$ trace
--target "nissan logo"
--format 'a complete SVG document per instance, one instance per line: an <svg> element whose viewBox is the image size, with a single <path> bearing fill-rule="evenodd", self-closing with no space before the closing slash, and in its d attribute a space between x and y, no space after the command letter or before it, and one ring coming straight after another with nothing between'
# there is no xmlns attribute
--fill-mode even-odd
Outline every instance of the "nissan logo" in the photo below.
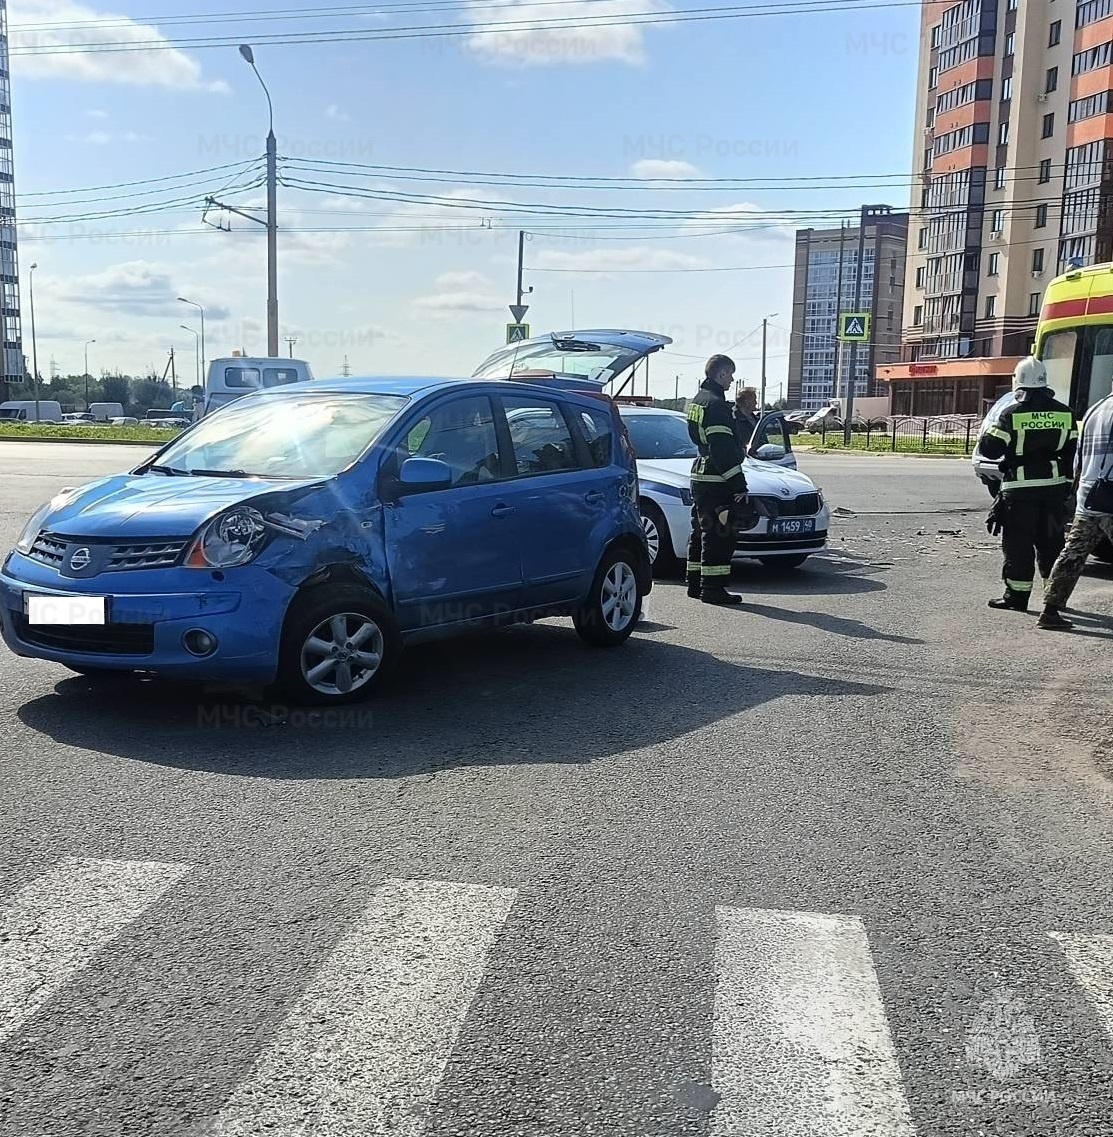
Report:
<svg viewBox="0 0 1113 1137"><path fill-rule="evenodd" d="M72 552L70 556L69 563L71 568L79 571L88 566L92 559L90 551L87 547L79 547Z"/></svg>

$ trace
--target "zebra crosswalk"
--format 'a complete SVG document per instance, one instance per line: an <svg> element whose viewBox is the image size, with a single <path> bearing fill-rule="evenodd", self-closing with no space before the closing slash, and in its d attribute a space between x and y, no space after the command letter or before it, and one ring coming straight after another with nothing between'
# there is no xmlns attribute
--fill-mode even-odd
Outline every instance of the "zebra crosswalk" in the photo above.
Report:
<svg viewBox="0 0 1113 1137"><path fill-rule="evenodd" d="M484 982L492 982L490 963L518 900L518 890L432 880L386 879L370 896L260 1048L209 1116L164 1137L422 1137L435 1125L439 1090L450 1062L460 1063L461 1033ZM716 907L712 1015L706 1026L710 1053L708 1137L917 1137L918 1129L866 925L855 916L721 906ZM168 896L194 869L188 864L68 859L59 862L10 897L0 897L0 1086L4 1085L4 1042L28 1032L52 999L101 961L110 945L126 943L130 928ZM1098 1022L1113 1036L1113 936L1055 932L1047 937ZM4 1134L4 1096L0 1092L0 1134ZM991 1055L1000 1039L982 1040Z"/></svg>

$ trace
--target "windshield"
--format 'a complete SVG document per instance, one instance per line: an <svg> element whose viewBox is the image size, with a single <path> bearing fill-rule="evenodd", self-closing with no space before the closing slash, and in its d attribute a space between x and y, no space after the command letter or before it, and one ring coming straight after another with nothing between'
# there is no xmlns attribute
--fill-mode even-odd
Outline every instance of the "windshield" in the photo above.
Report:
<svg viewBox="0 0 1113 1137"><path fill-rule="evenodd" d="M634 447L636 458L640 460L656 460L694 458L698 452L688 433L687 420L682 416L660 414L656 415L622 415Z"/></svg>
<svg viewBox="0 0 1113 1137"><path fill-rule="evenodd" d="M638 358L643 352L613 346L590 344L579 340L580 347L572 350L567 347L559 348L548 340L542 343L518 345L502 349L491 356L475 371L473 378L503 379L541 374L568 375L593 379L596 383L604 384Z"/></svg>
<svg viewBox="0 0 1113 1137"><path fill-rule="evenodd" d="M373 443L408 400L403 397L368 394L313 394L295 396L241 399L202 421L158 455L157 470L167 473L199 473L276 478L330 477L348 467Z"/></svg>

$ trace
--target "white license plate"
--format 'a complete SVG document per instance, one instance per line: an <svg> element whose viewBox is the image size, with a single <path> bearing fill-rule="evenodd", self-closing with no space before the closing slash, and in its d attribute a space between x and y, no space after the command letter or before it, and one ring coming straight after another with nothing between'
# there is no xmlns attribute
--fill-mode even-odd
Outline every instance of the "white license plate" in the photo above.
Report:
<svg viewBox="0 0 1113 1137"><path fill-rule="evenodd" d="M771 532L775 535L787 536L792 535L804 535L814 533L815 527L815 521L813 517L806 519L775 519L771 525Z"/></svg>
<svg viewBox="0 0 1113 1137"><path fill-rule="evenodd" d="M107 598L102 596L66 596L26 595L25 600L27 620L32 625L104 625L107 621Z"/></svg>

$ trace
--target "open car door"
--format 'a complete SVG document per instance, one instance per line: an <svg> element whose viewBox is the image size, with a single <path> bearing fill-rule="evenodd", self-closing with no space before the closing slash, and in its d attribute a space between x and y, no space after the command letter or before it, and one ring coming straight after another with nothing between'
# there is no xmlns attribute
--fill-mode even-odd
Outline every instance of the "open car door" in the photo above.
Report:
<svg viewBox="0 0 1113 1137"><path fill-rule="evenodd" d="M747 455L753 459L797 470L797 462L792 449L791 434L783 412L779 411L765 413L759 421L748 444Z"/></svg>

